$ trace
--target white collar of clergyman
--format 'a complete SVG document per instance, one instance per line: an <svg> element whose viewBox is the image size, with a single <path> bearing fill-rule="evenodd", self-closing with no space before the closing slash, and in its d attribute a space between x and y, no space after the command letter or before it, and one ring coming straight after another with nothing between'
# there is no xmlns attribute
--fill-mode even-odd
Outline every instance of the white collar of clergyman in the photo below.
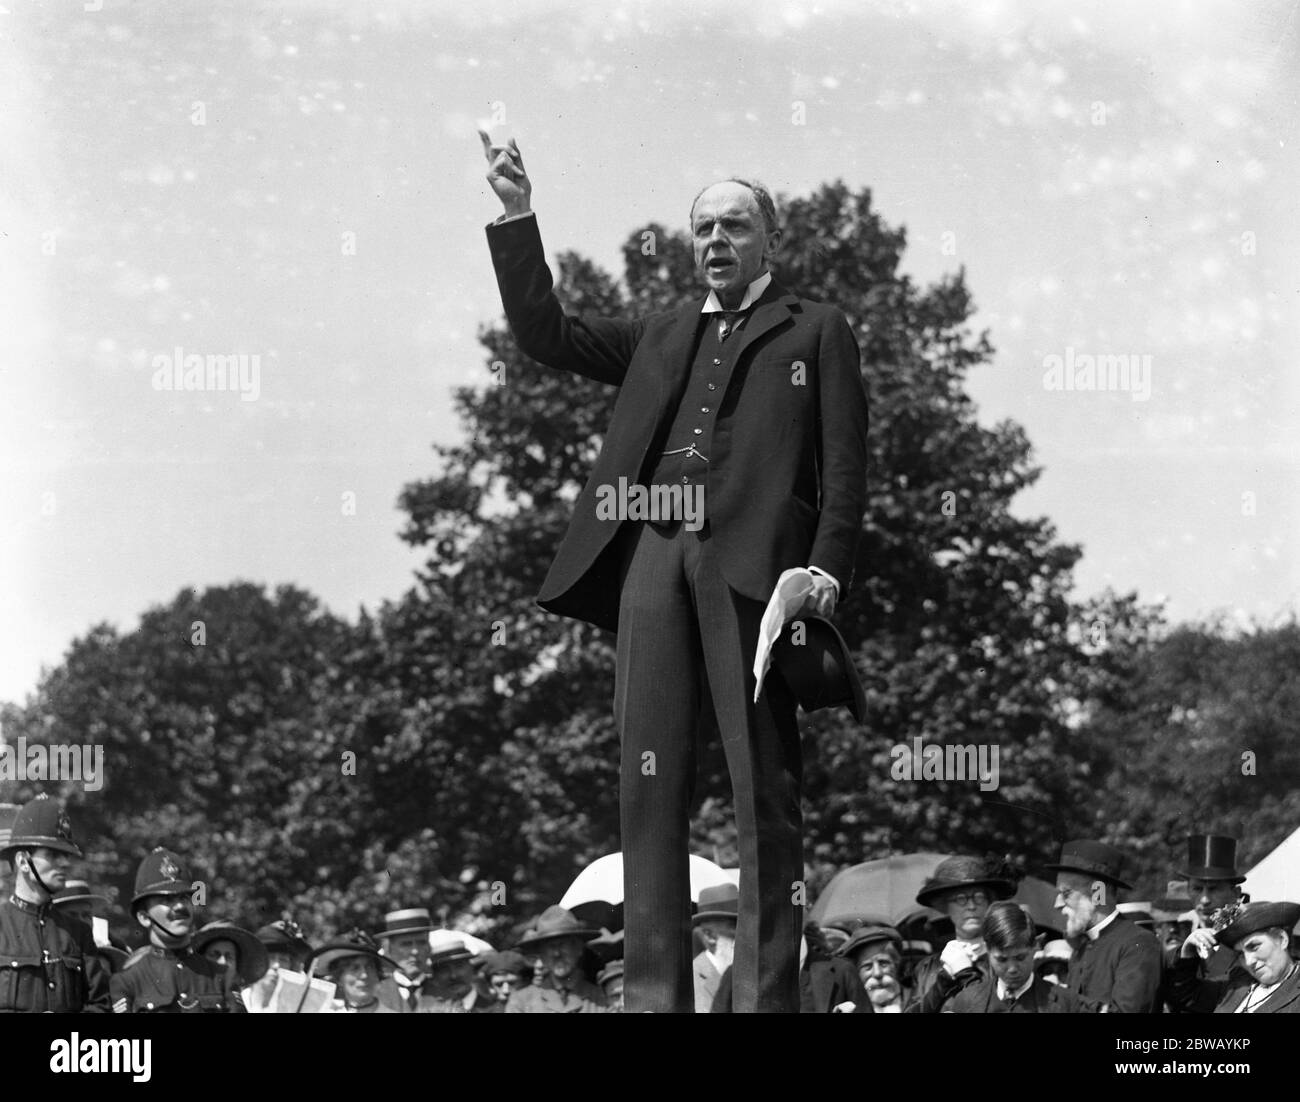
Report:
<svg viewBox="0 0 1300 1102"><path fill-rule="evenodd" d="M1118 909L1111 912L1108 916L1087 930L1086 935L1090 941L1095 941L1103 930L1113 921L1117 918L1119 914Z"/></svg>
<svg viewBox="0 0 1300 1102"><path fill-rule="evenodd" d="M710 291L701 312L705 314L721 312L741 312L747 309L762 296L772 280L772 276L770 272L765 272L749 284L741 303L734 311L727 311L720 303L714 291Z"/></svg>
<svg viewBox="0 0 1300 1102"><path fill-rule="evenodd" d="M997 995L1000 1001L1005 1001L1018 999L1027 992L1032 985L1035 977L1031 974L1022 986L1017 990L1013 992L1009 991L1003 979L999 978L997 981Z"/></svg>

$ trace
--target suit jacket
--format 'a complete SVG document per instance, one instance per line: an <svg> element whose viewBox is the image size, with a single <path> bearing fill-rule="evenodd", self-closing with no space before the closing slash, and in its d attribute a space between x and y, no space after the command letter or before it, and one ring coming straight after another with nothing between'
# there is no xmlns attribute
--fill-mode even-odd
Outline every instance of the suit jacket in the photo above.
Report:
<svg viewBox="0 0 1300 1102"><path fill-rule="evenodd" d="M851 1013L868 1014L874 1011L856 970L850 962L842 958L815 958L806 961L799 973L800 1013L831 1013L834 1007L847 1002L854 1004ZM721 976L711 1009L713 1013L733 1013L732 984L732 971L729 967Z"/></svg>
<svg viewBox="0 0 1300 1102"><path fill-rule="evenodd" d="M990 974L964 987L943 1006L942 1013L1079 1013L1081 1009L1078 998L1066 989L1039 976L1035 976L1033 984L1016 1002L1009 1006L997 998L997 979Z"/></svg>
<svg viewBox="0 0 1300 1102"><path fill-rule="evenodd" d="M721 975L705 953L701 952L693 960L692 968L694 987L695 1013L710 1013L717 994Z"/></svg>
<svg viewBox="0 0 1300 1102"><path fill-rule="evenodd" d="M381 981L377 989L377 995L381 1004L392 1011L402 1013L429 1013L442 1012L436 1008L440 1000L433 994L430 982L426 979L421 985L414 1009L405 994L406 987L398 985L394 977L390 976Z"/></svg>
<svg viewBox="0 0 1300 1102"><path fill-rule="evenodd" d="M1189 1013L1234 1013L1249 993L1255 981L1253 977L1241 967L1234 968L1226 978L1212 979L1202 978L1199 959L1193 958L1176 960L1170 976L1170 999L1181 1011ZM1249 1013L1300 1013L1300 969L1296 969L1269 997Z"/></svg>
<svg viewBox="0 0 1300 1102"><path fill-rule="evenodd" d="M1138 926L1123 914L1118 914L1093 941L1085 937L1076 940L1068 974L1068 988L1080 998L1082 1012L1137 1013L1157 1012L1161 978L1162 956L1160 946L1153 933Z"/></svg>
<svg viewBox="0 0 1300 1102"><path fill-rule="evenodd" d="M704 495L705 510L723 576L737 593L766 603L782 570L813 564L838 579L842 597L850 588L866 499L867 405L856 338L841 310L795 297L773 280L733 339L739 343L730 377L721 382ZM604 443L537 600L545 609L617 631L620 581L613 536L621 525L597 517L598 489L640 482L649 458L661 451L689 377L699 334L708 321L700 312L703 300L636 320L581 318L566 315L554 295L535 216L488 226L487 233L506 316L520 348L537 361L621 388Z"/></svg>

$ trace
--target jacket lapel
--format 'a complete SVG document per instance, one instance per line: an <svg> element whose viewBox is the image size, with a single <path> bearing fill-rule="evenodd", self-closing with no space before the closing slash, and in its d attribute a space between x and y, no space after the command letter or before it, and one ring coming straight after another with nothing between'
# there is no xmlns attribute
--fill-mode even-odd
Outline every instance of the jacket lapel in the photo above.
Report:
<svg viewBox="0 0 1300 1102"><path fill-rule="evenodd" d="M704 299L681 309L664 341L656 375L659 385L659 400L657 408L661 419L674 415L686 384L701 328L708 316L700 313Z"/></svg>

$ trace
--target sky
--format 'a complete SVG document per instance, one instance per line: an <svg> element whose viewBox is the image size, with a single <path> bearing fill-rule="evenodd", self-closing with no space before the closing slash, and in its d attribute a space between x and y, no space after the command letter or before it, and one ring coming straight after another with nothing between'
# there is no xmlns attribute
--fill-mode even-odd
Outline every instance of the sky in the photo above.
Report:
<svg viewBox="0 0 1300 1102"><path fill-rule="evenodd" d="M924 284L962 267L997 355L968 380L984 424L1010 417L1025 426L1044 474L1015 510L1052 518L1062 539L1084 546L1074 594L1135 590L1177 621L1221 615L1231 624L1276 623L1299 604L1300 246L1297 174L1300 23L1295 2L961 3L423 3L390 1L0 3L0 577L0 699L21 701L76 637L104 620L126 631L185 586L297 583L345 617L403 593L419 557L398 540L400 488L437 470L431 446L459 439L451 389L490 381L477 331L501 315L482 227L501 211L486 182L477 125L519 142L547 250L578 249L617 275L624 237L651 220L684 228L692 195L717 177L752 174L783 195L804 195L833 178L870 189L885 221L908 230L904 270ZM222 391L162 389L174 363L193 355L245 358ZM1087 357L1131 356L1127 388L1085 389Z"/></svg>

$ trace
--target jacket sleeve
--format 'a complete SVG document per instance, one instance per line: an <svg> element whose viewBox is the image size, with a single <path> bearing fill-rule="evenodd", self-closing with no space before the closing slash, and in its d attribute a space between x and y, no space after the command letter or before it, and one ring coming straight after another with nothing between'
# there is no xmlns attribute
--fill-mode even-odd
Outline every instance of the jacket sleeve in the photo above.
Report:
<svg viewBox="0 0 1300 1102"><path fill-rule="evenodd" d="M1225 979L1212 980L1200 978L1200 962L1194 957L1190 959L1179 957L1174 963L1168 974L1167 996L1170 1005L1176 1012L1199 1014L1212 1013L1227 989L1229 981Z"/></svg>
<svg viewBox="0 0 1300 1102"><path fill-rule="evenodd" d="M1153 937L1136 938L1120 950L1109 1005L1109 1013L1153 1013L1161 977L1161 958L1158 944Z"/></svg>
<svg viewBox="0 0 1300 1102"><path fill-rule="evenodd" d="M111 971L105 958L93 949L92 941L92 951L86 952L83 957L86 985L86 997L81 1013L111 1013L113 1000L111 993Z"/></svg>
<svg viewBox="0 0 1300 1102"><path fill-rule="evenodd" d="M643 320L580 318L566 314L554 294L552 275L546 263L536 216L487 226L487 235L506 317L519 347L528 355L546 366L566 370L602 382L621 386L633 354L646 326Z"/></svg>
<svg viewBox="0 0 1300 1102"><path fill-rule="evenodd" d="M134 1013L133 993L127 976L120 972L111 976L110 983L110 990L111 1008L114 1013Z"/></svg>
<svg viewBox="0 0 1300 1102"><path fill-rule="evenodd" d="M819 519L808 562L838 579L842 599L850 589L867 500L867 461L868 405L860 368L860 352L853 332L842 312L835 311L822 336L817 373L819 434L817 460L819 467Z"/></svg>

